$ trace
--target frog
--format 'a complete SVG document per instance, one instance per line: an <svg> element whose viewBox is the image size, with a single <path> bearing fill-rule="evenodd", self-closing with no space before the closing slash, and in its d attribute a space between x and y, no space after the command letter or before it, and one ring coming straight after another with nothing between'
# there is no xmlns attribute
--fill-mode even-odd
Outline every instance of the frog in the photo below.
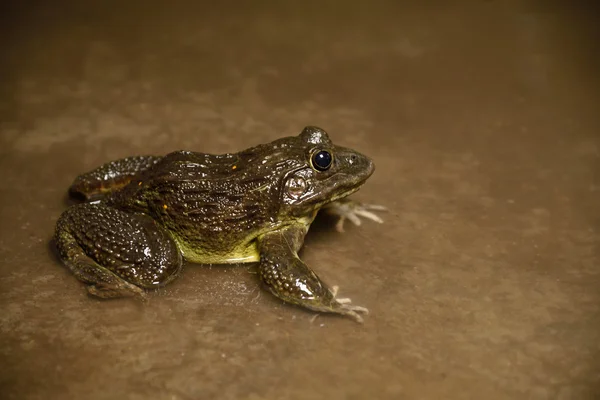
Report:
<svg viewBox="0 0 600 400"><path fill-rule="evenodd" d="M82 201L68 207L57 220L54 238L60 260L76 278L85 284L90 295L104 298L135 297L147 302L149 290L164 287L179 276L186 262L202 264L232 264L257 263L257 274L265 289L284 302L317 312L346 316L362 323L369 309L352 304L350 298L338 298L338 286L327 286L298 255L310 226L320 211L339 217L336 229L342 232L344 219L360 225L360 217L383 223L376 211L386 209L381 206L359 203L347 198L361 187L375 170L374 161L357 151L332 144L327 132L316 126L306 126L298 136L288 136L235 153L212 154L180 150L161 156L134 156L111 161L77 177L69 188L69 194Z"/></svg>

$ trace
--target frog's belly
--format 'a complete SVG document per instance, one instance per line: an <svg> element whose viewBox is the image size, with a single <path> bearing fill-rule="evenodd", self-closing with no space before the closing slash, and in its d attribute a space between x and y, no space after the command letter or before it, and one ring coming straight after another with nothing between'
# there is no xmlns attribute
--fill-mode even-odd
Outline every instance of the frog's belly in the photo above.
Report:
<svg viewBox="0 0 600 400"><path fill-rule="evenodd" d="M219 251L212 251L200 248L199 249L190 247L184 242L177 240L177 243L185 259L194 263L207 264L243 263L256 262L260 260L260 257L256 241L252 241L247 244L238 246L225 252Z"/></svg>

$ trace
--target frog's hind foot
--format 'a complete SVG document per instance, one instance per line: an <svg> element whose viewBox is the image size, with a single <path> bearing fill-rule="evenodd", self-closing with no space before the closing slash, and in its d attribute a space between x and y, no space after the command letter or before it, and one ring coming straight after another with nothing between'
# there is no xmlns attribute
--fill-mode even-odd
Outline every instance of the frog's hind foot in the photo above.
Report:
<svg viewBox="0 0 600 400"><path fill-rule="evenodd" d="M94 296L106 299L129 297L134 297L145 303L148 302L148 296L145 290L122 280L122 282L112 283L114 284L100 283L92 284L87 286L88 293Z"/></svg>
<svg viewBox="0 0 600 400"><path fill-rule="evenodd" d="M360 217L368 219L378 223L383 223L383 219L373 212L376 211L384 212L388 210L386 207L380 205L359 203L348 199L343 199L330 203L324 207L325 212L339 217L338 222L336 224L336 230L339 232L344 232L344 223L347 219L355 225L359 227L362 223Z"/></svg>

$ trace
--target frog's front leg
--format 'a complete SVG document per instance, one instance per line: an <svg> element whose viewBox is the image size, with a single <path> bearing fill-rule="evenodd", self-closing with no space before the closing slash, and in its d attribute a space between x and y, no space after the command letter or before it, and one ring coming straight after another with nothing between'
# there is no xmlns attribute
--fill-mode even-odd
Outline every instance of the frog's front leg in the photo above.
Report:
<svg viewBox="0 0 600 400"><path fill-rule="evenodd" d="M126 213L103 204L92 204L86 203L70 207L62 214L57 223L55 241L62 261L79 280L87 284L89 293L104 298L135 296L145 298L144 288L154 288L164 285L176 277L182 266L181 254L176 244L167 232L146 215Z"/></svg>
<svg viewBox="0 0 600 400"><path fill-rule="evenodd" d="M336 230L339 232L344 232L343 226L346 219L347 219L357 226L361 226L361 221L360 217L366 218L379 223L383 223L383 219L373 212L376 211L387 211L386 207L379 205L360 203L348 198L344 198L325 205L322 210L327 213L339 217L338 221L336 224Z"/></svg>
<svg viewBox="0 0 600 400"><path fill-rule="evenodd" d="M320 312L334 313L348 316L359 322L363 322L362 318L358 313L368 313L367 308L350 305L350 299L336 299L337 287L333 290L328 288L310 268L298 257L297 252L302 245L307 229L301 227L287 227L280 230L268 233L259 238L260 259L259 272L260 277L272 294L287 302Z"/></svg>

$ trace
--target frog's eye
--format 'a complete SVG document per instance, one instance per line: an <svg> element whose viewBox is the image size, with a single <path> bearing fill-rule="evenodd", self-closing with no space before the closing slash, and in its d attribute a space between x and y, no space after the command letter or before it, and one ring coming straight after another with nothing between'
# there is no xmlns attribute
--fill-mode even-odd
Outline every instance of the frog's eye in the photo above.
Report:
<svg viewBox="0 0 600 400"><path fill-rule="evenodd" d="M315 152L312 156L311 160L314 168L319 171L324 171L330 168L333 160L332 154L328 151L324 150L320 150Z"/></svg>

